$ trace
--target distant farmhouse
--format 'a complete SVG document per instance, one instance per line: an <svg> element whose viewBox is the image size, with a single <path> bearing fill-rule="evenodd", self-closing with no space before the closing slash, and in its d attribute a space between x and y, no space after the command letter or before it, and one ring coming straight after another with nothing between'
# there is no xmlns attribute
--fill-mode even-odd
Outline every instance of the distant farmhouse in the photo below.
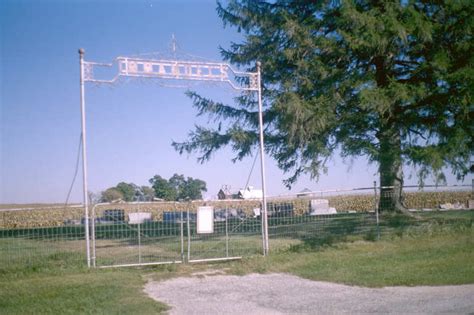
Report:
<svg viewBox="0 0 474 315"><path fill-rule="evenodd" d="M258 189L254 189L254 187L250 186L247 187L247 188L243 190L239 190L238 195L239 199L260 199L263 197L263 193L262 190Z"/></svg>
<svg viewBox="0 0 474 315"><path fill-rule="evenodd" d="M263 195L263 194L262 190L249 186L245 189L240 190L235 192L236 191L231 191L231 189L227 186L225 186L219 190L218 194L218 198L219 200L240 199L248 200L249 199L261 199Z"/></svg>

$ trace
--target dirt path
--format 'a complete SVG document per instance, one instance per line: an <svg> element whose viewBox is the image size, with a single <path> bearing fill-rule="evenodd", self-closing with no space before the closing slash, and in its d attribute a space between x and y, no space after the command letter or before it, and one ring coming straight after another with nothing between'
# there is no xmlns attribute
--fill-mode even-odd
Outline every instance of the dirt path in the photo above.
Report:
<svg viewBox="0 0 474 315"><path fill-rule="evenodd" d="M244 276L229 276L225 275L182 278L177 278L161 282L149 282L145 288L145 292L153 298L171 306L170 314L292 314L339 313L474 313L474 285L431 287L391 287L375 289L349 286L324 282L312 281L286 274L251 274Z"/></svg>

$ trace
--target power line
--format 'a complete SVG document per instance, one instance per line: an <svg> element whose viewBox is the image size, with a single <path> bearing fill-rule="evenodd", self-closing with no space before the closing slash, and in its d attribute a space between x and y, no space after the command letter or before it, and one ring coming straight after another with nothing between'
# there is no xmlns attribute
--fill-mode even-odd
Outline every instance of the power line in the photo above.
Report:
<svg viewBox="0 0 474 315"><path fill-rule="evenodd" d="M245 185L244 189L247 189L251 176L253 172L254 167L258 156L259 155L258 150L257 152L254 159L249 175L247 179L246 185Z"/></svg>
<svg viewBox="0 0 474 315"><path fill-rule="evenodd" d="M79 139L79 143L76 161L76 163L74 175L69 189L65 203L65 207L67 207L69 201L70 195L72 191L77 175L79 167L80 157L81 150L82 146L82 134L81 132Z"/></svg>

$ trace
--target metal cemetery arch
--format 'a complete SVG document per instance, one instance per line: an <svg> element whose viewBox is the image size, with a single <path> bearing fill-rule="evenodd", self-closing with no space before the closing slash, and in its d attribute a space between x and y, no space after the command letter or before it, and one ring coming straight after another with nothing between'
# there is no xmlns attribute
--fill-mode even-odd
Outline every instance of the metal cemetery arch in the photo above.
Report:
<svg viewBox="0 0 474 315"><path fill-rule="evenodd" d="M79 49L80 65L80 92L81 114L82 140L83 184L83 199L85 211L85 231L87 259L88 267L91 267L89 211L87 169L86 132L85 97L85 81L100 84L113 83L122 77L169 79L178 80L224 82L228 84L235 90L257 92L259 120L259 136L261 171L262 193L262 231L263 255L267 255L269 247L268 242L268 226L266 193L263 124L261 82L261 62L256 63L257 72L243 72L234 70L228 63L190 61L167 59L146 59L131 57L117 57L118 72L112 80L95 79L94 74L94 67L104 66L111 67L112 64L97 63L84 60L85 49ZM237 82L232 81L231 76L248 78L248 86L242 86Z"/></svg>

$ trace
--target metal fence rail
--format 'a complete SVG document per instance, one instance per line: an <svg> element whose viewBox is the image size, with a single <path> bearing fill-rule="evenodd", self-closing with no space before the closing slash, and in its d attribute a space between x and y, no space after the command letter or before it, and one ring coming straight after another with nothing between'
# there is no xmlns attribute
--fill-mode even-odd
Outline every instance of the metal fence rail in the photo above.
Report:
<svg viewBox="0 0 474 315"><path fill-rule="evenodd" d="M105 204L93 206L90 220L91 264L98 267L127 266L237 259L244 256L261 255L264 251L260 200L221 200L215 201ZM387 222L379 221L378 213L380 187L368 187L360 189L320 191L294 195L268 197L268 235L270 252L304 244L315 246L337 239L356 236L374 240L390 228ZM5 267L37 266L52 261L59 265L66 264L84 265L86 261L86 233L83 209L75 207L54 207L30 207L25 210L17 209L0 209L0 266ZM465 186L438 187L425 187L422 191L417 187L405 187L403 197L407 207L413 210L431 210L446 206L452 209L469 207L468 201L474 199L473 191ZM200 206L211 206L213 210L213 233L197 233L197 212ZM145 218L141 223L132 222L131 218L138 213L144 214Z"/></svg>

